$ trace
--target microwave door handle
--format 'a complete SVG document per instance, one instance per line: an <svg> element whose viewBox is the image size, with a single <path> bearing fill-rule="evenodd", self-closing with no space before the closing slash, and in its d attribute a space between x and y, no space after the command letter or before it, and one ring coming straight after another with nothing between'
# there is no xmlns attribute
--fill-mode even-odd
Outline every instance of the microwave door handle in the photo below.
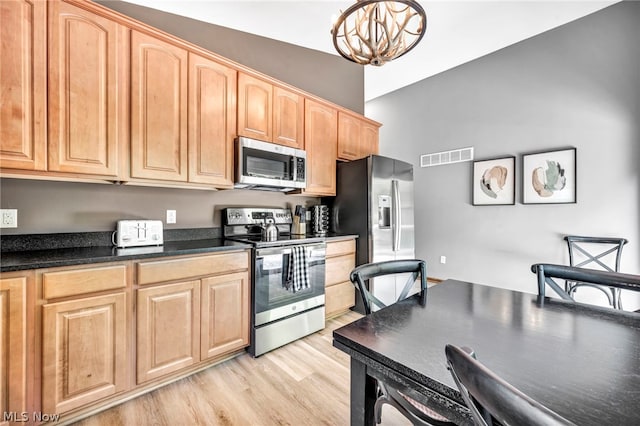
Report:
<svg viewBox="0 0 640 426"><path fill-rule="evenodd" d="M393 243L392 250L395 252L399 251L400 246L401 242L401 203L399 191L398 180L393 179L391 183L392 183L392 233Z"/></svg>

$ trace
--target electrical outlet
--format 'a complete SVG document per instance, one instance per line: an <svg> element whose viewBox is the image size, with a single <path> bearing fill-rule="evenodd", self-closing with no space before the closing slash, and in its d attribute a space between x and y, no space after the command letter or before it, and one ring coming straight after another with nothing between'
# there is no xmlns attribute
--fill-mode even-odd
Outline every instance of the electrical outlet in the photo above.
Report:
<svg viewBox="0 0 640 426"><path fill-rule="evenodd" d="M17 228L17 209L0 209L0 228Z"/></svg>
<svg viewBox="0 0 640 426"><path fill-rule="evenodd" d="M176 210L167 210L166 213L166 223L169 224L175 224L177 221L177 214Z"/></svg>
<svg viewBox="0 0 640 426"><path fill-rule="evenodd" d="M446 264L446 256L442 255L441 257L440 255L440 263L442 264Z"/></svg>

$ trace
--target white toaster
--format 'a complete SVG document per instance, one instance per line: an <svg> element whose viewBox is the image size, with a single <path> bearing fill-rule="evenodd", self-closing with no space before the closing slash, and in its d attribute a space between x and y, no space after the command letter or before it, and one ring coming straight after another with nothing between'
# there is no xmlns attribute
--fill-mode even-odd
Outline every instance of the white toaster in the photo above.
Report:
<svg viewBox="0 0 640 426"><path fill-rule="evenodd" d="M140 246L163 245L163 225L162 221L156 220L121 220L117 222L117 229L113 241L114 245L120 248Z"/></svg>

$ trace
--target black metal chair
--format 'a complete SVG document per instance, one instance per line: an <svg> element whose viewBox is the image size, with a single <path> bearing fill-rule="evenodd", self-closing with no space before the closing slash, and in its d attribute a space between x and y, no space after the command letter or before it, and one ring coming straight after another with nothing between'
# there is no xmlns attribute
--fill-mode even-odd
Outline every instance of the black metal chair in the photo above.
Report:
<svg viewBox="0 0 640 426"><path fill-rule="evenodd" d="M351 272L350 279L359 292L363 303L366 316L374 310L374 306L381 308L387 306L368 290L367 283L370 279L382 276L409 273L410 275L396 301L405 299L413 287L417 279L420 278L420 288L419 295L421 304L425 305L427 293L426 262L420 260L394 260L360 265ZM377 397L374 407L376 423L381 423L382 404L388 404L394 407L415 425L430 425L437 426L454 424L406 394L410 392L397 385L377 379Z"/></svg>
<svg viewBox="0 0 640 426"><path fill-rule="evenodd" d="M538 293L542 301L544 301L546 286L551 287L562 299L574 301L572 294L561 287L553 278L587 284L592 284L621 290L640 291L640 275L627 274L616 272L602 271L584 268L561 265L549 264L535 264L531 266L532 272L537 274Z"/></svg>
<svg viewBox="0 0 640 426"><path fill-rule="evenodd" d="M427 283L426 272L426 263L421 260L411 259L404 259L402 260L395 260L372 263L361 265L352 270L350 275L350 279L360 293L366 315L370 314L374 309L374 307L382 308L387 305L381 301L368 290L367 282L372 278L388 275L394 275L404 273L411 273L401 293L396 299L396 301L402 300L406 298L413 287L418 276L420 276L420 295L422 304L426 302Z"/></svg>
<svg viewBox="0 0 640 426"><path fill-rule="evenodd" d="M611 272L620 272L620 262L623 247L629 240L622 238L593 237L568 235L563 238L567 243L569 254L570 266L579 267L585 266ZM613 287L608 287L590 283L571 281L567 280L565 283L565 290L572 298L578 288L584 286L595 288L603 292L606 296L611 306L615 309L622 309L621 297L621 293L620 289Z"/></svg>
<svg viewBox="0 0 640 426"><path fill-rule="evenodd" d="M464 401L471 413L475 425L480 426L492 425L496 421L503 425L534 426L574 425L574 424L518 390L475 359L467 348L462 348L449 344L445 348L445 352L448 368L461 394Z"/></svg>

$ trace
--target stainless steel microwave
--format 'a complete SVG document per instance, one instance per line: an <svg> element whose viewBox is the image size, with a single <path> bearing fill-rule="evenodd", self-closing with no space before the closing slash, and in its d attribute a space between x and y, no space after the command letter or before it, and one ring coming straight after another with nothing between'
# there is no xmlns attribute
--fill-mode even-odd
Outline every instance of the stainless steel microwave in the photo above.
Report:
<svg viewBox="0 0 640 426"><path fill-rule="evenodd" d="M306 151L243 137L238 137L235 144L236 164L236 188L259 189L286 192L296 189L306 188Z"/></svg>

